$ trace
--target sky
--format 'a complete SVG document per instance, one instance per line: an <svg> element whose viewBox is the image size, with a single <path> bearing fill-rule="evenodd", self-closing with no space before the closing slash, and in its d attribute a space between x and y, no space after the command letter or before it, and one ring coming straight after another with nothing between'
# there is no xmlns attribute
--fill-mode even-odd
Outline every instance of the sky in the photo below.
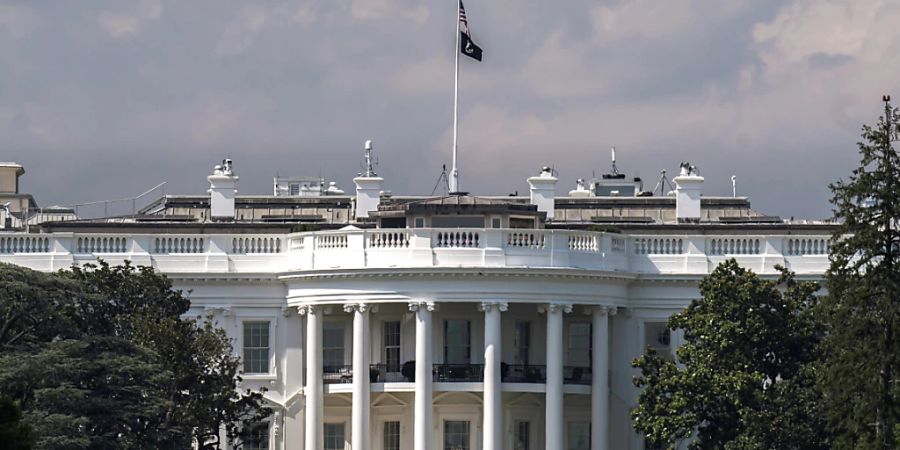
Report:
<svg viewBox="0 0 900 450"><path fill-rule="evenodd" d="M364 141L372 138L386 189L396 194L430 194L451 153L456 0L165 1L161 0L56 2L0 0L0 161L17 161L26 167L21 190L34 194L41 205L63 205L134 196L165 180L167 193L205 194L207 174L225 157L233 158L241 194L270 194L273 176L322 176L352 193L352 178L360 171ZM788 218L829 218L829 183L849 175L858 160L856 145L862 124L875 122L883 110L881 94L900 96L900 7L897 0L615 0L607 1L467 0L466 5L473 40L485 50L482 63L464 57L460 62L459 143L461 189L480 195L528 194L526 179L546 165L558 170L558 196L573 188L576 180L609 171L609 147L616 146L619 171L643 178L649 191L665 168L674 176L681 161L693 162L705 178L704 195L731 196L731 175L737 176L737 194L749 196L755 210Z"/></svg>

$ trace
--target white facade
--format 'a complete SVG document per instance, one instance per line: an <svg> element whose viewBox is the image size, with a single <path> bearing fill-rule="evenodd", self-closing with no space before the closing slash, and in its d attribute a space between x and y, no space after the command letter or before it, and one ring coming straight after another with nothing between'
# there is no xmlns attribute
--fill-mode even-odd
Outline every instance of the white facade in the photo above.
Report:
<svg viewBox="0 0 900 450"><path fill-rule="evenodd" d="M277 413L270 421L268 449L424 449L643 449L643 439L630 427L629 412L638 399L630 363L649 345L671 352L679 342L660 325L698 296L698 281L724 259L734 257L744 266L774 279L778 263L806 278L820 278L828 266L828 231L787 227L674 226L623 233L538 229L457 229L411 228L325 231L283 234L181 234L124 229L111 233L66 232L0 234L0 260L48 272L102 258L113 264L125 261L151 266L172 278L179 289L190 290L191 315L212 317L234 340L235 353L245 359L245 387L267 387L266 397Z"/></svg>

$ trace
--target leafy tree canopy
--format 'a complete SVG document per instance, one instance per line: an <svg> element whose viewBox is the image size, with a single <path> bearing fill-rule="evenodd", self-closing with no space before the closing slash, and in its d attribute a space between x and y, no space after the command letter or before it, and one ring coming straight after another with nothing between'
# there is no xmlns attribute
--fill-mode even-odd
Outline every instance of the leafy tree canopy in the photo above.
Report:
<svg viewBox="0 0 900 450"><path fill-rule="evenodd" d="M195 438L203 449L221 448L220 431L231 441L239 441L243 428L268 416L260 392L238 391L240 360L232 355L232 347L224 332L207 321L199 323L183 317L191 303L178 291L173 290L170 280L149 268L127 265L112 267L103 262L96 266L77 267L55 274L45 274L0 263L0 394L16 400L21 405L25 422L33 429L37 448L58 449L91 449L187 448Z"/></svg>
<svg viewBox="0 0 900 450"><path fill-rule="evenodd" d="M668 323L670 330L683 330L685 343L677 351L678 363L649 350L632 364L642 372L634 381L636 386L643 388L638 406L632 413L635 428L646 435L649 445L673 448L686 441L691 449L827 449L811 365L816 359L816 341L819 331L811 312L818 287L815 283L796 281L793 274L781 268L782 274L778 282L764 280L732 259L721 264L700 283L701 299L693 301L686 310L671 317Z"/></svg>

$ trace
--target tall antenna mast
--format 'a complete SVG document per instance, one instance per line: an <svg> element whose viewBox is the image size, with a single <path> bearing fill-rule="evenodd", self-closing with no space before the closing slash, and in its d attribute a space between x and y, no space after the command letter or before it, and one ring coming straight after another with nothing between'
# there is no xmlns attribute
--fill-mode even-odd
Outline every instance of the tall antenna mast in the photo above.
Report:
<svg viewBox="0 0 900 450"><path fill-rule="evenodd" d="M614 145L611 149L612 170L612 174L617 175L619 174L616 164L616 150Z"/></svg>
<svg viewBox="0 0 900 450"><path fill-rule="evenodd" d="M660 178L656 186L652 192L659 190L660 196L665 196L666 194L665 189L667 185L670 191L674 189L667 177L667 171L664 169L660 171Z"/></svg>

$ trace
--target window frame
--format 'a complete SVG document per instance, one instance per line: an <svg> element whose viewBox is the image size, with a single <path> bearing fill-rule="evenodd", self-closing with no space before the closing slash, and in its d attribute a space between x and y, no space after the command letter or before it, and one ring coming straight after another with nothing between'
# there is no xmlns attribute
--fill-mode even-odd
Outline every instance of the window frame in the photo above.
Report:
<svg viewBox="0 0 900 450"><path fill-rule="evenodd" d="M466 450L474 450L473 445L473 426L471 418L465 417L444 417L441 421L441 443L439 448L443 450L447 450L447 423L452 422L465 423L466 425L467 439Z"/></svg>
<svg viewBox="0 0 900 450"><path fill-rule="evenodd" d="M444 319L443 324L443 364L457 365L468 365L472 364L472 320L467 318L457 318L449 317ZM466 322L467 326L466 331L465 362L448 362L448 351L450 347L448 344L448 339L449 323L452 321Z"/></svg>
<svg viewBox="0 0 900 450"><path fill-rule="evenodd" d="M322 428L323 450L346 450L348 444L347 441L347 421L328 421L326 420L322 422ZM343 446L339 449L332 449L327 446L327 434L328 426L337 426L339 425L342 430Z"/></svg>
<svg viewBox="0 0 900 450"><path fill-rule="evenodd" d="M270 316L241 316L239 319L239 346L235 349L241 359L241 367L242 377L246 379L271 379L276 377L275 368L275 349L273 343L273 338L275 334L276 324L277 319ZM245 323L268 323L268 347L266 367L266 372L247 372L245 364L245 346L246 342L245 335Z"/></svg>
<svg viewBox="0 0 900 450"><path fill-rule="evenodd" d="M382 322L382 336L383 362L385 365L386 372L393 373L400 372L403 364L402 359L402 322L399 320L386 320ZM391 333L391 335L397 334L397 344L388 345L388 324L396 324L396 333ZM391 370L389 355L388 350L396 350L397 363L395 372Z"/></svg>

